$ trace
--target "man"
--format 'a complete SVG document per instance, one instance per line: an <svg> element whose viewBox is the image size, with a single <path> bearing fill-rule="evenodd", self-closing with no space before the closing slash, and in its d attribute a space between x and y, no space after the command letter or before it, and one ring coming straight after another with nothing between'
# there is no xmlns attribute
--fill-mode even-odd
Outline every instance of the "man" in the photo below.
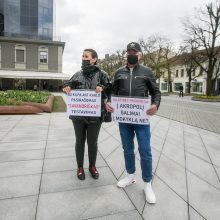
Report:
<svg viewBox="0 0 220 220"><path fill-rule="evenodd" d="M179 88L179 97L181 97L182 96L183 98L183 85L181 84Z"/></svg>
<svg viewBox="0 0 220 220"><path fill-rule="evenodd" d="M161 94L156 84L155 78L151 70L151 69L139 64L142 55L141 48L139 44L135 42L132 42L127 45L127 64L116 71L114 78L112 93L119 96L144 97L148 97L149 93L151 96L151 105L146 114L151 116L157 113L161 98ZM124 153L125 164L126 170L128 174L125 178L120 180L117 184L118 187L125 187L131 184L136 182L135 177L135 165L134 142L134 137L136 133L139 148L138 148L141 160L142 178L144 182L144 190L147 202L152 203L150 204L156 203L156 198L151 185L152 175L152 157L150 143L150 125L144 125L124 123L119 123L119 127ZM110 102L106 102L106 111L113 112L114 110Z"/></svg>

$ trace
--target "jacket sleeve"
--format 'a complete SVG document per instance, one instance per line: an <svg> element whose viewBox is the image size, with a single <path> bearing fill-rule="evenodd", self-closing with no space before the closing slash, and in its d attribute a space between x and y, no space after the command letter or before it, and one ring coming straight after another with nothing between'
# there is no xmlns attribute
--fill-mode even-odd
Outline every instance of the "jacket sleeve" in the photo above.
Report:
<svg viewBox="0 0 220 220"><path fill-rule="evenodd" d="M119 87L118 73L116 72L114 76L114 78L112 86L112 94L114 95L118 95Z"/></svg>
<svg viewBox="0 0 220 220"><path fill-rule="evenodd" d="M64 82L63 84L63 88L68 86L72 88L70 89L74 89L78 87L77 86L81 84L80 76L80 72L76 72L70 79L70 80Z"/></svg>
<svg viewBox="0 0 220 220"><path fill-rule="evenodd" d="M149 88L149 92L151 96L151 102L152 104L156 104L157 108L158 109L160 105L161 97L161 93L156 83L156 80L152 72L153 71L151 71L147 80L148 88Z"/></svg>
<svg viewBox="0 0 220 220"><path fill-rule="evenodd" d="M111 94L112 86L109 79L108 74L104 71L102 69L101 73L100 84L99 84L102 88L103 86L103 93L102 91L104 98L108 98Z"/></svg>

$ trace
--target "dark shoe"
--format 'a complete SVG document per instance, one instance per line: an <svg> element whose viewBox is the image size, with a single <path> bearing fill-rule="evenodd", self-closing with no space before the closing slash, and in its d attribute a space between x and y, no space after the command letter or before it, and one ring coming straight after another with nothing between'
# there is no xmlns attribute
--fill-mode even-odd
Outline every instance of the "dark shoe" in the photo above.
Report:
<svg viewBox="0 0 220 220"><path fill-rule="evenodd" d="M95 166L91 166L90 165L89 170L91 174L94 179L98 179L99 178L99 174Z"/></svg>
<svg viewBox="0 0 220 220"><path fill-rule="evenodd" d="M77 171L77 177L81 180L85 180L85 175L83 167L79 167Z"/></svg>

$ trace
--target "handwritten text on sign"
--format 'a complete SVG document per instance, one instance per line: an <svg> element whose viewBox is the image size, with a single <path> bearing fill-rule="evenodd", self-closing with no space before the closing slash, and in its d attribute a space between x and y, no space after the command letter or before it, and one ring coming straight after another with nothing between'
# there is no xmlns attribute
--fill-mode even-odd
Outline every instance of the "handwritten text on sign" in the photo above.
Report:
<svg viewBox="0 0 220 220"><path fill-rule="evenodd" d="M67 96L67 113L70 115L81 116L85 116L100 117L101 115L101 93L97 93L94 91L74 90L75 91L71 91Z"/></svg>
<svg viewBox="0 0 220 220"><path fill-rule="evenodd" d="M114 111L112 114L112 121L120 122L123 123L142 124L149 124L149 117L146 113L147 109L149 109L151 103L150 99L133 98L121 97L114 97L112 96L111 100L111 104L114 109Z"/></svg>

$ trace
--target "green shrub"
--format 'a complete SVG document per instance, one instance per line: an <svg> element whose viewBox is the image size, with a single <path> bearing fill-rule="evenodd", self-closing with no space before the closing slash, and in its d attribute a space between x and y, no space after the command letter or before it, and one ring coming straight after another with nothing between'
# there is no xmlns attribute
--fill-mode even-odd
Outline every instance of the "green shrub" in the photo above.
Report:
<svg viewBox="0 0 220 220"><path fill-rule="evenodd" d="M29 102L42 103L46 103L50 94L49 92L30 91L28 90L10 90L6 91L0 91L0 105L18 105L22 102Z"/></svg>

